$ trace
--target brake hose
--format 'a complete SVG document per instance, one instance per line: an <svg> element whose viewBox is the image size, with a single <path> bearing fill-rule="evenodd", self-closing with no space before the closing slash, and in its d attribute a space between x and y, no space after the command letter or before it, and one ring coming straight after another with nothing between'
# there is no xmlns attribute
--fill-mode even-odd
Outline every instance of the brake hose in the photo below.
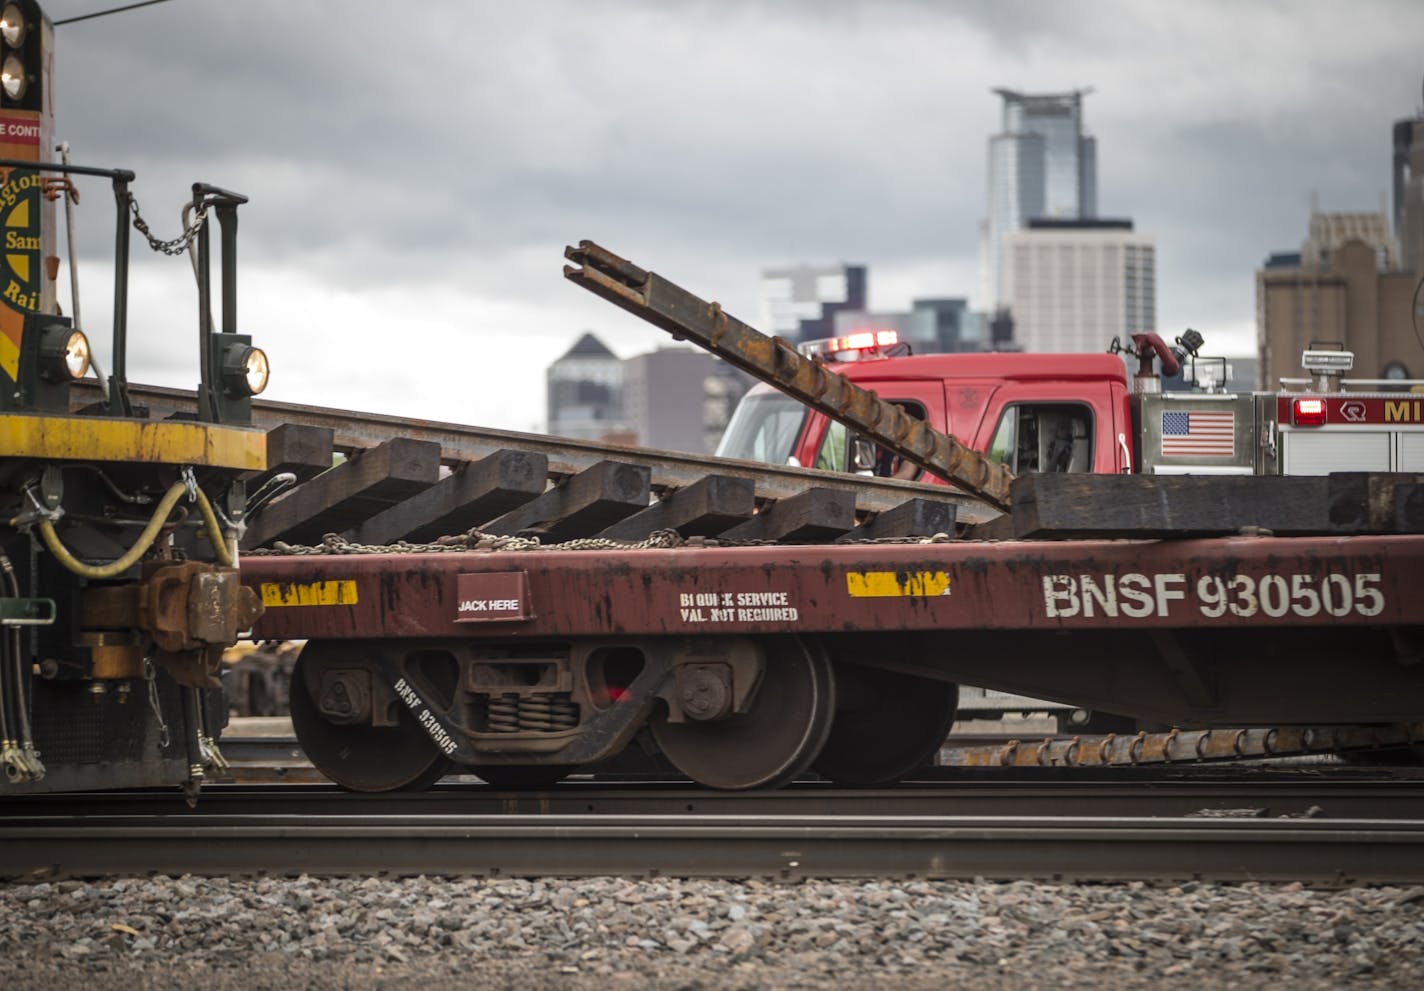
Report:
<svg viewBox="0 0 1424 991"><path fill-rule="evenodd" d="M178 481L166 492L135 544L119 558L105 565L88 565L77 559L61 542L50 519L38 520L38 527L46 547L68 570L81 577L94 580L113 578L128 570L144 556L157 538L169 515L189 486L183 481ZM212 507L204 492L195 486L192 490L206 526L218 563L224 566L233 566L234 558Z"/></svg>

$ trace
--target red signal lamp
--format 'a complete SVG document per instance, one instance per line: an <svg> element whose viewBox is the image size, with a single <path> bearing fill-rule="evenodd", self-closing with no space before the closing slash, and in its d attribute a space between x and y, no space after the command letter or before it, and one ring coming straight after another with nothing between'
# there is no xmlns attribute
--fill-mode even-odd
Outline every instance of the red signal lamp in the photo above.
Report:
<svg viewBox="0 0 1424 991"><path fill-rule="evenodd" d="M852 361L886 356L885 351L899 344L898 330L863 330L840 336L804 342L799 347L799 351L806 356L820 356L833 361Z"/></svg>
<svg viewBox="0 0 1424 991"><path fill-rule="evenodd" d="M1321 426L1327 422L1327 405L1325 400L1320 398L1298 398L1293 401L1292 408L1292 424L1296 426Z"/></svg>

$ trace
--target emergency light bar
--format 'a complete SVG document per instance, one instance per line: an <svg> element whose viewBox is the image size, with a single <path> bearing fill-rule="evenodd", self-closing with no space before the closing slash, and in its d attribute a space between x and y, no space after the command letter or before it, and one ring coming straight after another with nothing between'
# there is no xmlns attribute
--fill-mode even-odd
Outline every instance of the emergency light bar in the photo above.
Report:
<svg viewBox="0 0 1424 991"><path fill-rule="evenodd" d="M894 330L866 331L804 342L798 346L798 352L807 357L820 356L837 361L853 361L865 358L885 356L880 351L893 347L899 343L898 331Z"/></svg>

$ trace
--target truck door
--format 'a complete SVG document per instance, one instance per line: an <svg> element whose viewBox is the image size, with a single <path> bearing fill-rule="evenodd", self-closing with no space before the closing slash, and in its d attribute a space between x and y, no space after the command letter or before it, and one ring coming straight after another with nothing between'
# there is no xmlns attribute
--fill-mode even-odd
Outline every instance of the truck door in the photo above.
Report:
<svg viewBox="0 0 1424 991"><path fill-rule="evenodd" d="M1004 384L991 398L974 445L1017 475L1032 472L1118 472L1120 456L1111 437L1115 422L1107 390L1101 386L1066 383L1031 382Z"/></svg>
<svg viewBox="0 0 1424 991"><path fill-rule="evenodd" d="M811 466L825 470L846 471L885 477L918 478L924 474L916 467L902 464L888 452L838 422L817 416L826 423ZM938 381L895 381L884 383L858 380L857 385L875 390L885 401L900 406L908 415L927 420L934 428L949 432L942 389Z"/></svg>

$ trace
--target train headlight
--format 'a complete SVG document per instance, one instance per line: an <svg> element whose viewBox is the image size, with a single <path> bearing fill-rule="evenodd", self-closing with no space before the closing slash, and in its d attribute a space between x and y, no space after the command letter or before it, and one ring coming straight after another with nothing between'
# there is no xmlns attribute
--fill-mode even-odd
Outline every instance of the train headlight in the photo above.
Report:
<svg viewBox="0 0 1424 991"><path fill-rule="evenodd" d="M53 325L43 330L39 351L41 376L48 382L57 383L78 380L88 373L91 363L91 352L89 342L82 331L61 325Z"/></svg>
<svg viewBox="0 0 1424 991"><path fill-rule="evenodd" d="M10 3L5 5L0 15L0 36L9 47L18 48L25 38L26 27L23 15L18 5Z"/></svg>
<svg viewBox="0 0 1424 991"><path fill-rule="evenodd" d="M0 87L6 96L12 100L19 101L23 96L27 88L27 75L23 64L19 58L13 55L8 55L0 66Z"/></svg>
<svg viewBox="0 0 1424 991"><path fill-rule="evenodd" d="M246 344L230 349L223 358L222 383L224 391L234 399L257 395L264 391L268 384L270 368L267 356L261 349Z"/></svg>

